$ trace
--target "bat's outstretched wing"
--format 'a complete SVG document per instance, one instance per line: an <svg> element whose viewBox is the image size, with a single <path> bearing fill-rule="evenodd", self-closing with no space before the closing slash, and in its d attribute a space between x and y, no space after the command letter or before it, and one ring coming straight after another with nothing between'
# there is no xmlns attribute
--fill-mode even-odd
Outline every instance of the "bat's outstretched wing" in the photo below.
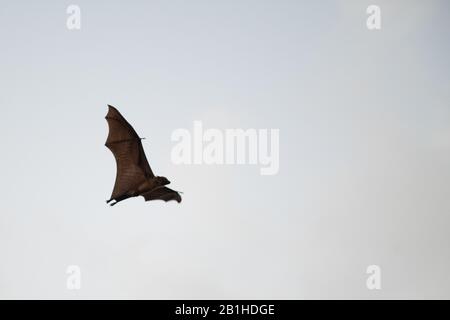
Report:
<svg viewBox="0 0 450 320"><path fill-rule="evenodd" d="M109 133L106 141L105 146L109 148L115 157L117 166L116 180L112 194L111 199L122 197L131 193L136 190L139 185L149 178L153 178L154 175L148 163L142 146L141 139L137 134L133 128L119 112L117 109L112 106L108 105L109 109L106 118L109 128Z"/></svg>
<svg viewBox="0 0 450 320"><path fill-rule="evenodd" d="M167 202L168 201L174 200L180 203L182 199L181 200L181 195L176 191L166 187L161 187L148 192L141 195L145 198L145 201L158 200L163 200Z"/></svg>

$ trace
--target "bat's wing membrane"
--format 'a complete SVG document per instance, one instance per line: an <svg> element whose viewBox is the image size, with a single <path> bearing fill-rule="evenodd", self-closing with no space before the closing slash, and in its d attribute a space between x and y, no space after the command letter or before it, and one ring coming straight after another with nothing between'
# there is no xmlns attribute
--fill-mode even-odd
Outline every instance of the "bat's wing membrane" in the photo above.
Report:
<svg viewBox="0 0 450 320"><path fill-rule="evenodd" d="M145 198L145 201L158 200L169 201L174 200L180 203L182 199L181 198L180 194L176 191L166 187L161 187L148 192L141 195Z"/></svg>
<svg viewBox="0 0 450 320"><path fill-rule="evenodd" d="M109 148L115 157L117 166L117 171L115 185L112 194L111 199L127 194L130 191L136 190L136 188L148 178L153 178L154 176L146 158L142 145L141 140L133 128L118 111L118 110L111 106L109 106L108 114L105 117L108 123L109 129L109 133L106 141L105 146Z"/></svg>

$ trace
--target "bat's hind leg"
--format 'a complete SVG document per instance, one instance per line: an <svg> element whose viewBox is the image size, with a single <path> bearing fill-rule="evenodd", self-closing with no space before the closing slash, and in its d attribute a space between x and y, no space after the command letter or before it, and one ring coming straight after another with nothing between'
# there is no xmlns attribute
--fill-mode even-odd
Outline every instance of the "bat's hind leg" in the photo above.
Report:
<svg viewBox="0 0 450 320"><path fill-rule="evenodd" d="M115 205L118 201L115 199L110 199L105 201L107 202L106 203L111 205L109 206L111 206Z"/></svg>
<svg viewBox="0 0 450 320"><path fill-rule="evenodd" d="M109 203L111 202L110 206L114 206L115 205L121 201L122 201L130 197L127 195L123 195L125 196L122 196L110 199L105 202ZM116 201L114 202L111 201Z"/></svg>

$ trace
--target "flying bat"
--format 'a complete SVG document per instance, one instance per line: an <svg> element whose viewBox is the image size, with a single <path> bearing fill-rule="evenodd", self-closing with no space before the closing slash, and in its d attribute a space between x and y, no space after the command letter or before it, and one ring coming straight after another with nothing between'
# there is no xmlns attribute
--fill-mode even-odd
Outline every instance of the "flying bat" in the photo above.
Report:
<svg viewBox="0 0 450 320"><path fill-rule="evenodd" d="M106 201L112 206L119 202L132 197L143 196L145 201L160 200L168 201L173 200L181 203L181 198L180 193L165 186L171 183L166 177L154 175L147 160L141 141L143 138L139 137L133 128L114 106L108 105L108 112L105 118L107 120L109 131L105 146L110 149L115 158L117 167L115 184L110 199Z"/></svg>

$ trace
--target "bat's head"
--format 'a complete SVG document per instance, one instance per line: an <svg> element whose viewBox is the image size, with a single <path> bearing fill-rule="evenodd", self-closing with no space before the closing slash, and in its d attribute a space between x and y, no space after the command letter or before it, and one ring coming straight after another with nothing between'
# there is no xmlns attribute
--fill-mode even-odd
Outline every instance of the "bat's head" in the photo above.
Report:
<svg viewBox="0 0 450 320"><path fill-rule="evenodd" d="M161 186L170 184L170 182L167 178L162 176L160 176L156 177L157 180L159 185Z"/></svg>

